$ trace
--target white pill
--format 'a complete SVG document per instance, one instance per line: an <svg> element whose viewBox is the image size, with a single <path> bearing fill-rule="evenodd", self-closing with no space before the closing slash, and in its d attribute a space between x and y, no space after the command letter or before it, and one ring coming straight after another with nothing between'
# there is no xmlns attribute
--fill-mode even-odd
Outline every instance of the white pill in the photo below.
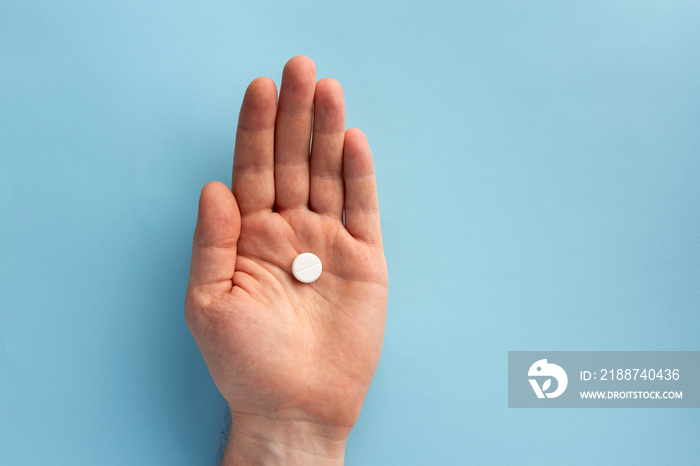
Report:
<svg viewBox="0 0 700 466"><path fill-rule="evenodd" d="M318 279L322 271L322 264L319 258L315 254L309 253L302 253L295 258L292 265L292 270L293 274L298 281L305 283L311 283Z"/></svg>

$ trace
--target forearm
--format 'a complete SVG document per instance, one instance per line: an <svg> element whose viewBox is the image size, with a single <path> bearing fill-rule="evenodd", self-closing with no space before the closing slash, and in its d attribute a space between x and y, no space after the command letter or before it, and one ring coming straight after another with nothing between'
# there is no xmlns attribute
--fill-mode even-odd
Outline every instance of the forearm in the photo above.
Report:
<svg viewBox="0 0 700 466"><path fill-rule="evenodd" d="M243 419L234 418L223 457L222 466L261 465L343 465L347 438L344 433L331 430L303 421L280 421L252 418L247 416Z"/></svg>

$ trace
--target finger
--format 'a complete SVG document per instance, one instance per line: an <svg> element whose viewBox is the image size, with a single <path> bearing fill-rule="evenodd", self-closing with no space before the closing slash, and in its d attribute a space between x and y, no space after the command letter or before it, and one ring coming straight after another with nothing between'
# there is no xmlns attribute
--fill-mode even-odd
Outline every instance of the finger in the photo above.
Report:
<svg viewBox="0 0 700 466"><path fill-rule="evenodd" d="M201 289L213 296L218 296L230 290L236 262L237 243L240 231L240 214L235 198L227 186L219 182L210 182L203 187L200 197L197 224L194 233L189 285Z"/></svg>
<svg viewBox="0 0 700 466"><path fill-rule="evenodd" d="M275 180L275 210L307 207L309 192L309 152L312 124L315 83L315 66L312 60L303 56L298 56L288 60L283 72L275 130L274 176Z"/></svg>
<svg viewBox="0 0 700 466"><path fill-rule="evenodd" d="M277 102L277 93L275 84L271 79L262 77L254 80L247 89L240 110L234 154L232 189L237 201L242 215L246 215L261 210L272 210L275 196L274 185L274 133Z"/></svg>
<svg viewBox="0 0 700 466"><path fill-rule="evenodd" d="M345 132L345 140L343 158L344 166L345 202L344 206L345 214L345 226L349 233L357 239L373 244L381 244L381 233L375 174L372 157L368 141L362 131L356 128L352 128Z"/></svg>
<svg viewBox="0 0 700 466"><path fill-rule="evenodd" d="M344 199L343 166L343 148L345 136L345 109L343 91L339 82L329 78L324 78L317 83L314 101L314 116L313 139L310 164L310 198L309 203L311 210L337 218L342 222L342 216Z"/></svg>

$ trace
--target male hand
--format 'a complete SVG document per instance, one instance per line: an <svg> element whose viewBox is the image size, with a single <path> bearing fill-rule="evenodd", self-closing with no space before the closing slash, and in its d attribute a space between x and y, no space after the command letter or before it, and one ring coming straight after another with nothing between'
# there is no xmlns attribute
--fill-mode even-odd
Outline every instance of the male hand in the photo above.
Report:
<svg viewBox="0 0 700 466"><path fill-rule="evenodd" d="M316 83L314 62L299 55L285 64L278 103L276 86L270 78L257 78L249 85L241 106L234 154L232 190L217 181L206 184L201 193L185 307L186 320L217 386L230 406L232 425L223 464L271 463L342 464L347 436L356 422L379 360L384 333L388 284L381 235L375 177L370 149L364 134L358 129L345 130L344 91L336 80L323 79ZM319 279L307 285L296 280L290 271L294 258L305 251L318 255L324 268Z"/></svg>

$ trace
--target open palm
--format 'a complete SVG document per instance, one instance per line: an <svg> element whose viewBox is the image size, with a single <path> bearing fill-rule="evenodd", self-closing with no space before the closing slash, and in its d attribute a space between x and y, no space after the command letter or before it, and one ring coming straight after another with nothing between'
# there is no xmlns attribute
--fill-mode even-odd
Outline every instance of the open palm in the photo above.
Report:
<svg viewBox="0 0 700 466"><path fill-rule="evenodd" d="M358 129L345 130L345 113L342 87L334 80L324 79L316 83L314 63L302 56L291 59L284 68L279 100L274 82L266 77L254 80L246 91L239 118L234 159L232 189L213 181L202 189L185 310L188 324L203 354L216 385L230 405L234 423L251 418L306 422L337 428L341 434L354 426L378 362L383 338L387 297L387 274L382 245L372 156L366 138ZM301 252L312 252L321 259L324 269L318 280L309 284L298 282L291 273L292 260Z"/></svg>

